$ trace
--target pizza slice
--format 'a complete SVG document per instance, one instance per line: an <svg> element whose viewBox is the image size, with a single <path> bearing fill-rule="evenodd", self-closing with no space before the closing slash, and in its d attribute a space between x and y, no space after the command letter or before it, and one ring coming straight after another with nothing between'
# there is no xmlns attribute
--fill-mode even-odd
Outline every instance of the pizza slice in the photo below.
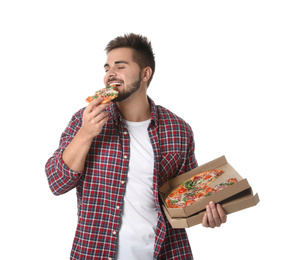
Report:
<svg viewBox="0 0 297 260"><path fill-rule="evenodd" d="M235 178L230 178L228 180L213 187L204 187L206 188L200 190L196 193L191 193L193 194L186 193L184 197L179 199L181 199L181 201L177 201L177 199L172 201L170 201L169 207L174 208L182 208L186 206L190 205L197 201L201 199L209 196L223 189L232 185L237 182L237 179Z"/></svg>
<svg viewBox="0 0 297 260"><path fill-rule="evenodd" d="M214 193L215 192L219 191L225 188L234 184L235 183L237 183L237 179L235 178L231 178L229 179L225 182L218 184L212 189L214 189Z"/></svg>
<svg viewBox="0 0 297 260"><path fill-rule="evenodd" d="M104 104L109 102L114 99L118 96L118 92L116 88L117 84L118 83L113 83L115 84L109 85L105 88L101 89L98 91L97 90L93 96L90 96L85 100L89 103L95 99L99 98L103 98L103 100L101 104Z"/></svg>
<svg viewBox="0 0 297 260"><path fill-rule="evenodd" d="M194 202L198 197L196 196L200 196L199 191L202 191L206 189L210 183L211 183L225 171L218 169L214 169L216 170L212 170L199 173L193 176L182 184L169 194L165 200L166 205L170 208L178 208L187 206L192 201Z"/></svg>

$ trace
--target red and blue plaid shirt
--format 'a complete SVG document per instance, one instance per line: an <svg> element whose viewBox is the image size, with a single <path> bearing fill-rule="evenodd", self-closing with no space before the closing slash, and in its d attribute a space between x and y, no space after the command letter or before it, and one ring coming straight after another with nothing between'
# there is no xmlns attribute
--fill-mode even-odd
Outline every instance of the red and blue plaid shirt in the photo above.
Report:
<svg viewBox="0 0 297 260"><path fill-rule="evenodd" d="M74 172L62 161L62 154L82 125L83 109L74 114L68 126L62 134L59 147L46 164L46 172L50 188L55 195L60 195L76 187L78 208L78 222L70 259L84 260L97 259L114 259L116 254L118 234L128 173L130 152L128 131L115 104L109 107L109 119L100 134L94 138L85 162L85 168L83 172ZM154 168L153 189L158 215L154 252L154 259L193 259L187 235L185 229L172 229L161 209L159 203L158 188L171 178L197 167L194 151L194 140L192 131L189 125L180 118L161 106L156 106L153 101L149 98L151 106L151 120L148 131L154 153Z"/></svg>

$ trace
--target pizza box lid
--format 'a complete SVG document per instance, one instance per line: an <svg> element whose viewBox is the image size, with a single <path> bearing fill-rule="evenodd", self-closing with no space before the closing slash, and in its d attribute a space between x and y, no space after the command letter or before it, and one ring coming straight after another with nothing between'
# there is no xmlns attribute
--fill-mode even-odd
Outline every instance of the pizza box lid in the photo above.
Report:
<svg viewBox="0 0 297 260"><path fill-rule="evenodd" d="M254 206L258 204L260 200L258 194L253 195L252 189L250 188L239 193L221 202L220 204L223 208L227 215L247 208ZM162 204L163 209L166 216L172 227L173 228L188 228L202 223L203 217L206 211L204 210L193 215L188 217L180 218L175 218L171 217L166 207Z"/></svg>
<svg viewBox="0 0 297 260"><path fill-rule="evenodd" d="M160 196L167 210L168 214L172 217L187 217L205 209L211 200L216 203L220 202L246 189L251 188L247 180L242 178L239 174L226 160L225 156L221 156L221 157L200 166L190 171L180 175L168 181L160 187L159 192ZM190 205L183 208L167 208L165 200L170 193L181 184L196 174L205 171L212 170L215 169L220 169L225 172L209 185L209 187L213 187L217 184L221 183L231 178L237 178L238 182L234 184L207 197L201 199L197 201Z"/></svg>

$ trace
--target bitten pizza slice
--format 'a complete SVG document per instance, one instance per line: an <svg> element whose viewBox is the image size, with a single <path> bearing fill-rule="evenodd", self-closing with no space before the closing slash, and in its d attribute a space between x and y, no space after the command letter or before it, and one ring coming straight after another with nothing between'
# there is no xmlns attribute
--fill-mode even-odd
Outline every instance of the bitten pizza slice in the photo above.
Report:
<svg viewBox="0 0 297 260"><path fill-rule="evenodd" d="M116 88L117 84L115 83L116 84L109 85L105 88L101 89L98 91L97 90L93 96L90 96L85 100L89 103L95 99L99 98L103 98L103 101L100 103L103 104L107 103L114 99L118 96L118 92Z"/></svg>

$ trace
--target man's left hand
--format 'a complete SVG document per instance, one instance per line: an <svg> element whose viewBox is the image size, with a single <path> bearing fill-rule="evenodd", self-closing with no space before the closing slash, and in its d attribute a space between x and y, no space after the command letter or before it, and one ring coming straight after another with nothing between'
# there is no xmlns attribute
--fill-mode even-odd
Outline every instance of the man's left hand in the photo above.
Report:
<svg viewBox="0 0 297 260"><path fill-rule="evenodd" d="M206 213L205 213L202 221L202 225L205 227L210 227L212 228L221 226L221 224L226 222L227 218L226 214L220 204L215 205L215 203L214 202L210 202L209 205L206 206Z"/></svg>

